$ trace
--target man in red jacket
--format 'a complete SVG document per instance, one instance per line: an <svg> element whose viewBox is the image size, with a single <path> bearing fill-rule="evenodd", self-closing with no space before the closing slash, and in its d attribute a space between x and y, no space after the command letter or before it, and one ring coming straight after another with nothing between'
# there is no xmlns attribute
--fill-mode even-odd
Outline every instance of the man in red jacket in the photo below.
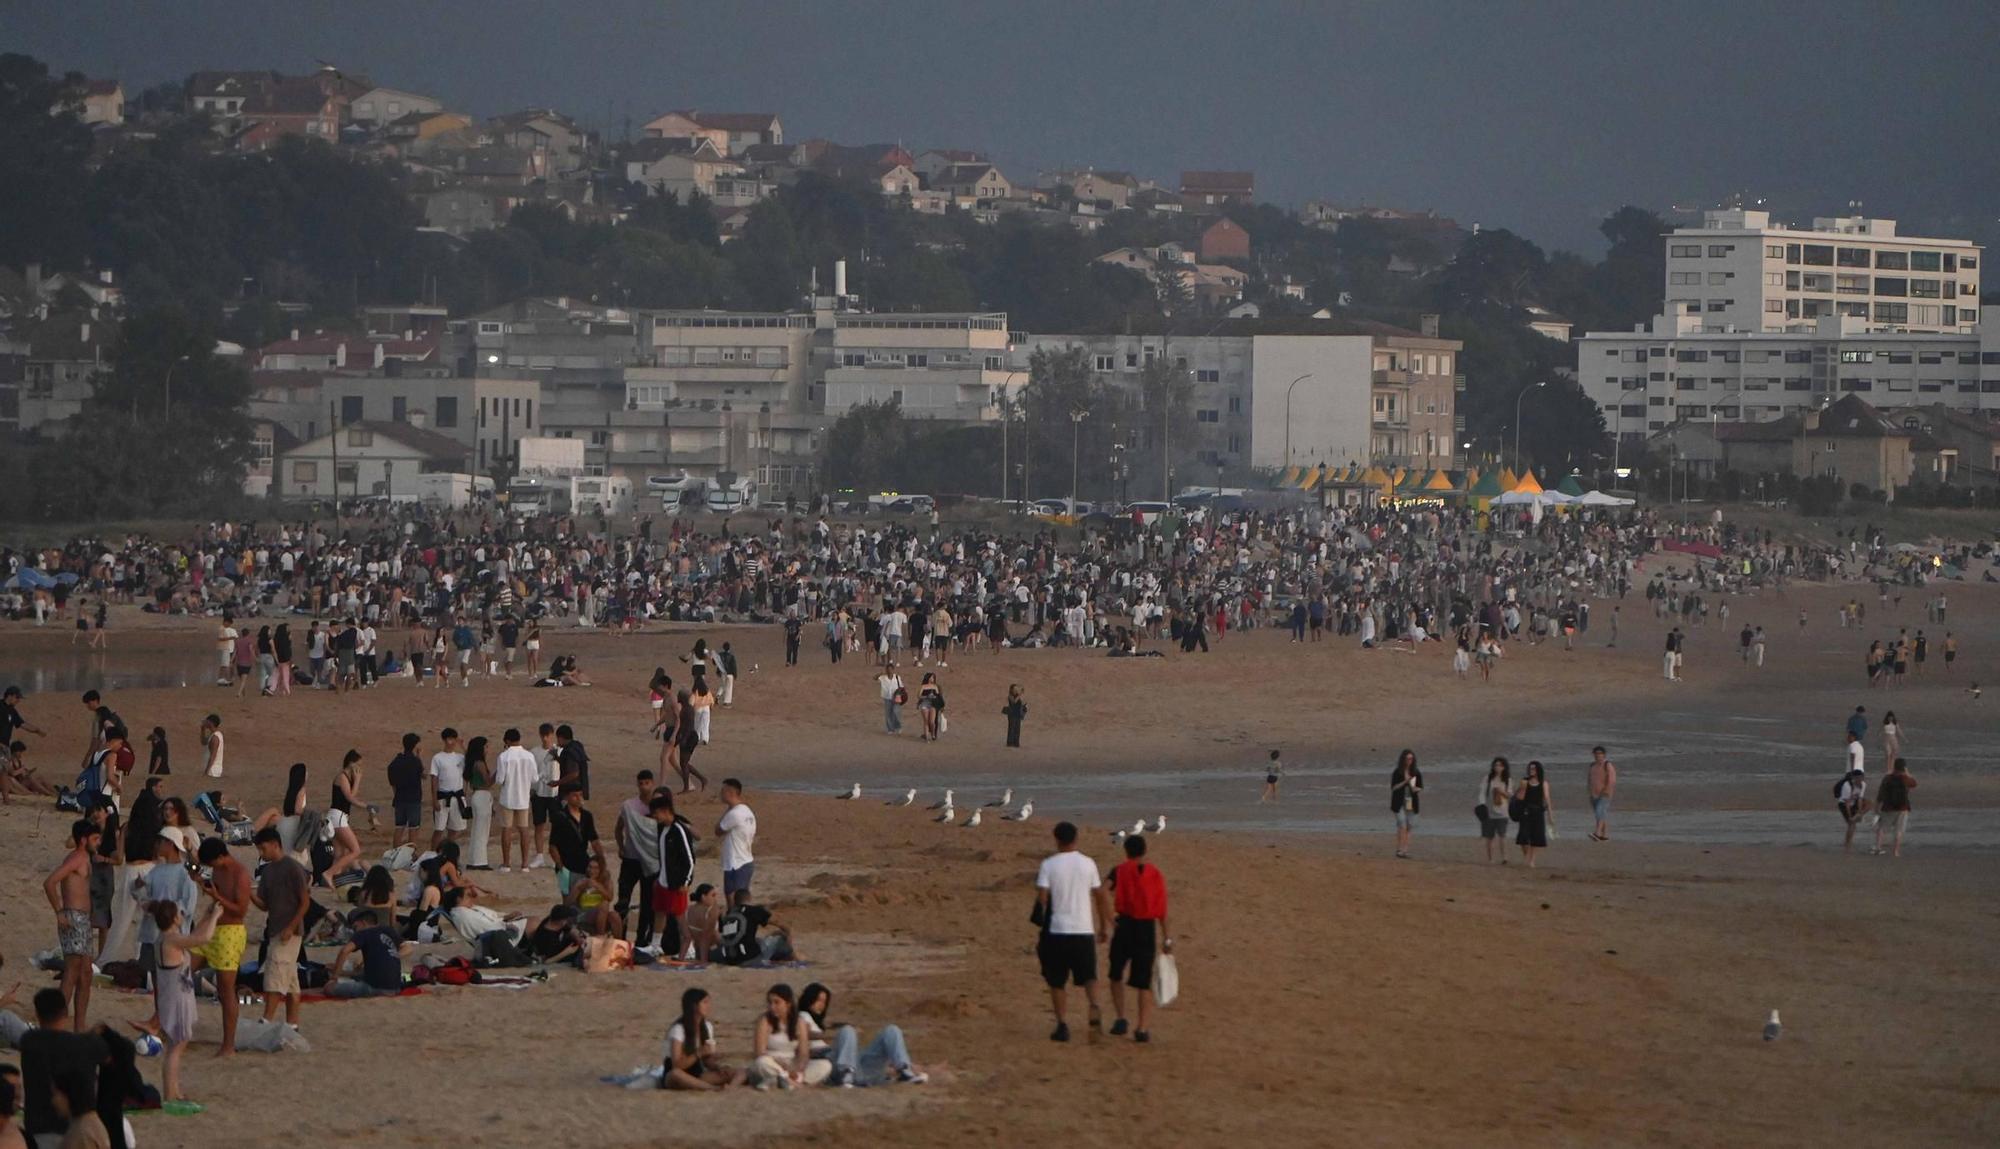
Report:
<svg viewBox="0 0 2000 1149"><path fill-rule="evenodd" d="M1115 921L1109 948L1111 994L1116 1018L1109 1034L1122 1037L1127 1031L1124 991L1128 983L1137 993L1137 1027L1131 1031L1136 1042L1150 1041L1149 1023L1153 1004L1152 981L1157 949L1171 954L1173 944L1168 921L1166 882L1158 867L1144 860L1148 846L1143 836L1130 836L1123 841L1127 860L1113 869L1108 880L1114 894Z"/></svg>

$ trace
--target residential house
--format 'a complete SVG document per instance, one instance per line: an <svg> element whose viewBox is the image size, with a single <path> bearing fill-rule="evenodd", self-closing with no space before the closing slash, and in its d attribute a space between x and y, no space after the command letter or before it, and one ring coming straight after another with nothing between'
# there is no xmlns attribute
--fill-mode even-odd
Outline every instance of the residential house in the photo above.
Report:
<svg viewBox="0 0 2000 1149"><path fill-rule="evenodd" d="M445 334L450 308L438 304L365 304L361 309L365 334L372 339L392 339L400 335L404 340L439 339Z"/></svg>
<svg viewBox="0 0 2000 1149"><path fill-rule="evenodd" d="M1200 260L1206 264L1230 260L1246 262L1250 259L1250 235L1243 227L1227 217L1223 217L1208 226L1201 234L1198 244Z"/></svg>
<svg viewBox="0 0 2000 1149"><path fill-rule="evenodd" d="M707 138L670 137L650 137L632 142L624 148L621 155L626 181L644 186L650 194L675 194L683 204L696 192L712 199L716 194L718 177L739 175L741 166L728 158Z"/></svg>
<svg viewBox="0 0 2000 1149"><path fill-rule="evenodd" d="M236 148L253 152L267 149L284 136L301 136L333 142L338 139L346 106L338 87L317 77L281 78L247 97L236 117L244 126L236 138Z"/></svg>
<svg viewBox="0 0 2000 1149"><path fill-rule="evenodd" d="M927 181L933 181L938 174L947 168L960 165L988 163L988 159L984 154L976 151L960 149L930 149L903 161Z"/></svg>
<svg viewBox="0 0 2000 1149"><path fill-rule="evenodd" d="M546 413L538 378L485 375L476 377L398 376L372 372L325 374L321 379L314 417L337 418L338 424L373 423L419 427L453 439L481 472L516 453L520 438L542 435Z"/></svg>
<svg viewBox="0 0 2000 1149"><path fill-rule="evenodd" d="M1068 184L1072 195L1078 204L1091 204L1102 210L1120 210L1128 207L1132 195L1139 190L1139 181L1129 172L1111 170L1101 171L1087 170L1080 173L1067 173L1062 181Z"/></svg>
<svg viewBox="0 0 2000 1149"><path fill-rule="evenodd" d="M905 164L898 163L884 167L876 177L875 182L884 196L891 198L912 195L923 188L921 179L914 170Z"/></svg>
<svg viewBox="0 0 2000 1149"><path fill-rule="evenodd" d="M1798 436L1802 421L1797 414L1776 419L1752 422L1707 422L1712 434L1719 439L1722 456L1721 463L1723 470L1759 476L1791 473L1793 461L1793 442ZM1703 420L1689 419L1681 423L1683 427L1698 428L1704 425Z"/></svg>
<svg viewBox="0 0 2000 1149"><path fill-rule="evenodd" d="M424 211L425 227L461 239L475 232L494 228L503 224L519 201L518 197L494 193L480 188L460 186L429 193L421 197Z"/></svg>
<svg viewBox="0 0 2000 1149"><path fill-rule="evenodd" d="M1182 197L1171 190L1154 187L1145 187L1134 193L1128 199L1128 204L1131 208L1153 214L1176 216L1184 214L1186 210Z"/></svg>
<svg viewBox="0 0 2000 1149"><path fill-rule="evenodd" d="M443 111L443 102L434 98L391 88L375 87L352 99L348 107L349 122L372 129L386 125L407 115L437 113Z"/></svg>
<svg viewBox="0 0 2000 1149"><path fill-rule="evenodd" d="M1217 214L1226 206L1254 202L1254 174L1246 171L1183 171L1180 181L1180 196L1186 210L1198 214Z"/></svg>
<svg viewBox="0 0 2000 1149"><path fill-rule="evenodd" d="M1928 405L1885 410L1883 414L1906 430L1923 435L1936 444L1937 463L1925 477L1932 480L1992 488L2000 485L2000 424L1989 413L1958 410L1944 404ZM1920 457L1919 472L1925 471Z"/></svg>
<svg viewBox="0 0 2000 1149"><path fill-rule="evenodd" d="M194 72L184 86L190 114L205 113L220 119L233 119L241 114L251 97L266 90L277 82L279 77L271 71L222 71L218 72Z"/></svg>
<svg viewBox="0 0 2000 1149"><path fill-rule="evenodd" d="M462 443L438 433L406 424L361 422L335 428L299 444L279 455L272 485L275 497L294 499L321 498L385 497L403 488L400 482L418 474L464 471L469 458Z"/></svg>
<svg viewBox="0 0 2000 1149"><path fill-rule="evenodd" d="M88 80L85 84L82 96L81 119L84 124L92 126L101 125L115 127L124 124L125 108L125 96L118 80Z"/></svg>
<svg viewBox="0 0 2000 1149"><path fill-rule="evenodd" d="M93 394L100 371L108 371L109 348L116 335L115 327L86 311L56 315L15 332L17 342L24 337L28 346L19 390L18 431L26 433L56 434L67 419L80 413Z"/></svg>
<svg viewBox="0 0 2000 1149"><path fill-rule="evenodd" d="M1855 394L1847 394L1819 409L1805 411L1800 434L1793 444L1793 472L1801 477L1831 475L1845 488L1853 484L1884 492L1893 501L1895 489L1908 484L1914 471L1912 440L1918 434L1884 417L1878 410Z"/></svg>
<svg viewBox="0 0 2000 1149"><path fill-rule="evenodd" d="M413 111L387 122L383 127L385 137L391 141L405 144L430 140L447 133L465 131L472 126L471 117L459 113L440 111Z"/></svg>
<svg viewBox="0 0 2000 1149"><path fill-rule="evenodd" d="M668 112L644 125L643 134L650 138L707 139L724 156L735 156L754 146L783 145L783 128L778 116L768 113L709 112L690 109Z"/></svg>
<svg viewBox="0 0 2000 1149"><path fill-rule="evenodd" d="M26 342L0 337L0 442L10 442L21 432L20 409L21 394L26 376L26 365L31 349Z"/></svg>
<svg viewBox="0 0 2000 1149"><path fill-rule="evenodd" d="M526 109L497 117L487 122L482 133L494 143L528 152L537 158L537 176L552 177L570 174L587 166L592 141L589 133L570 117L550 109Z"/></svg>
<svg viewBox="0 0 2000 1149"><path fill-rule="evenodd" d="M917 170L912 156L899 145L878 143L856 146L838 145L814 139L801 146L799 155L813 170L836 180L872 180L884 170L899 165Z"/></svg>
<svg viewBox="0 0 2000 1149"><path fill-rule="evenodd" d="M311 371L380 370L412 375L447 373L436 339L371 339L347 334L318 331L303 336L295 329L288 339L279 340L258 349L251 366L257 371Z"/></svg>
<svg viewBox="0 0 2000 1149"><path fill-rule="evenodd" d="M266 418L253 418L250 427L250 444L251 456L242 483L243 494L253 498L262 498L271 495L277 468L277 459L281 454L298 446L300 440L281 424Z"/></svg>
<svg viewBox="0 0 2000 1149"><path fill-rule="evenodd" d="M1529 328L1547 338L1566 344L1570 342L1573 325L1570 321L1537 305L1532 305L1527 308Z"/></svg>
<svg viewBox="0 0 2000 1149"><path fill-rule="evenodd" d="M1184 290L1190 292L1205 310L1212 310L1241 299L1247 278L1245 273L1235 268L1220 264L1196 263L1192 265L1174 265L1175 274L1180 278Z"/></svg>
<svg viewBox="0 0 2000 1149"><path fill-rule="evenodd" d="M982 163L952 165L942 169L928 181L928 189L950 195L961 207L984 206L1013 196L1013 186L996 166Z"/></svg>

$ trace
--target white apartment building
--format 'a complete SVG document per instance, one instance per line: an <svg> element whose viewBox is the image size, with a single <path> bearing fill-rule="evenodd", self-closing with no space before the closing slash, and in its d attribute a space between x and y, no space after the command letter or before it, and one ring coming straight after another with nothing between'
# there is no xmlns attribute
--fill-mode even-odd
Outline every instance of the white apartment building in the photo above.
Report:
<svg viewBox="0 0 2000 1149"><path fill-rule="evenodd" d="M1763 422L1817 407L1852 393L1879 408L1941 404L1963 410L2000 411L2000 307L1992 307L1970 328L1978 334L1872 330L1859 317L1826 316L1807 330L1779 332L1711 330L1698 315L1671 313L1655 318L1647 329L1621 333L1588 333L1578 341L1578 378L1587 395L1601 407L1607 430L1631 442L1685 420Z"/></svg>
<svg viewBox="0 0 2000 1149"><path fill-rule="evenodd" d="M830 420L864 403L897 402L906 417L971 422L997 418L996 395L1026 385L1026 373L1008 370L1009 331L1006 313L962 313L942 314L841 312L830 315L831 339L824 349L822 408Z"/></svg>
<svg viewBox="0 0 2000 1149"><path fill-rule="evenodd" d="M763 405L780 412L802 412L810 409L812 396L811 367L816 328L814 314L803 312L777 313L700 311L648 312L642 332L650 349L649 363L625 369L627 409L643 411L685 406L731 406L755 409Z"/></svg>
<svg viewBox="0 0 2000 1149"><path fill-rule="evenodd" d="M1895 221L1861 217L1815 218L1810 230L1774 224L1765 210L1706 211L1701 227L1677 229L1666 237L1666 311L1673 316L1699 317L1702 329L1719 332L1815 331L1820 319L1843 318L1859 321L1865 329L1967 334L1978 330L1981 249L1968 241L1897 236Z"/></svg>

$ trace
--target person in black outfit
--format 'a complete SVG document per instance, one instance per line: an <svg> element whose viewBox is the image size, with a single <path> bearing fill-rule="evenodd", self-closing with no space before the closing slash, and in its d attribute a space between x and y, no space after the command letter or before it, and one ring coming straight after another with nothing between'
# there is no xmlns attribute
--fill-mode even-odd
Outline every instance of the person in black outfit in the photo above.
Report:
<svg viewBox="0 0 2000 1149"><path fill-rule="evenodd" d="M52 1135L59 1140L68 1123L54 1111L53 1087L56 1080L81 1074L92 1079L109 1056L109 1046L100 1032L71 1033L68 1002L60 989L46 988L37 992L33 1000L38 1027L23 1034L17 1043L21 1057L23 1095L23 1130L31 1143L41 1143L43 1136Z"/></svg>
<svg viewBox="0 0 2000 1149"><path fill-rule="evenodd" d="M802 623L797 614L788 614L784 622L785 644L785 666L797 666L801 641Z"/></svg>
<svg viewBox="0 0 2000 1149"><path fill-rule="evenodd" d="M590 799L589 776L589 757L584 745L574 737L572 727L564 723L556 729L557 757L559 768L558 784L576 783L585 802Z"/></svg>
<svg viewBox="0 0 2000 1149"><path fill-rule="evenodd" d="M1003 713L1007 719L1006 747L1019 748L1022 723L1027 712L1027 707L1023 698L1022 687L1018 684L1011 684Z"/></svg>

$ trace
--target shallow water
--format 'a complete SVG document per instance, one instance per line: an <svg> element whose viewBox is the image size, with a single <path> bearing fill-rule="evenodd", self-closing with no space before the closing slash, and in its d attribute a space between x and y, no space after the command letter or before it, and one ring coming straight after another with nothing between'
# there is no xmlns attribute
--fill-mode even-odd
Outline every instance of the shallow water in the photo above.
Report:
<svg viewBox="0 0 2000 1149"><path fill-rule="evenodd" d="M28 659L0 653L0 685L17 685L30 696L39 693L71 693L94 689L102 691L208 686L215 682L214 654L203 655L192 648L186 653L151 650L132 652L87 650L81 643L70 649L59 649Z"/></svg>

